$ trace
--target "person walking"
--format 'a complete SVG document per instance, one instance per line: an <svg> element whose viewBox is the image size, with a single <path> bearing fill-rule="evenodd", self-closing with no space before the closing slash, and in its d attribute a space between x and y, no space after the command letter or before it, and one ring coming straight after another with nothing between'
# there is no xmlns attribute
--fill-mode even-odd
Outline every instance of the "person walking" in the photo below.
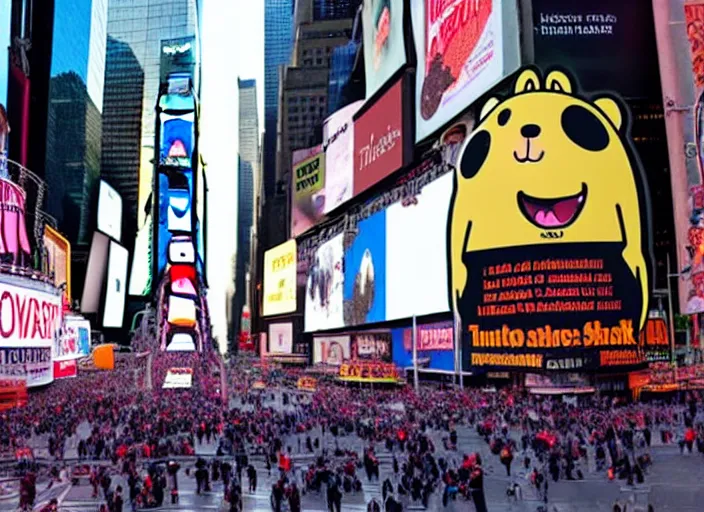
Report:
<svg viewBox="0 0 704 512"><path fill-rule="evenodd" d="M256 493L257 481L257 472L254 466L251 463L247 468L247 474L249 485L249 493Z"/></svg>

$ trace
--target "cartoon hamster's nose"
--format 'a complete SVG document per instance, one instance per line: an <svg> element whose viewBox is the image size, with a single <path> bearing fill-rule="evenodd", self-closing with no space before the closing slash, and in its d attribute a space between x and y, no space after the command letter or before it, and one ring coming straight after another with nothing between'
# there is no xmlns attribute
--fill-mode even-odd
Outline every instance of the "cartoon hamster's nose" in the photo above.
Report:
<svg viewBox="0 0 704 512"><path fill-rule="evenodd" d="M527 124L521 127L521 135L526 138L535 138L539 136L541 132L541 128L537 125L533 124Z"/></svg>

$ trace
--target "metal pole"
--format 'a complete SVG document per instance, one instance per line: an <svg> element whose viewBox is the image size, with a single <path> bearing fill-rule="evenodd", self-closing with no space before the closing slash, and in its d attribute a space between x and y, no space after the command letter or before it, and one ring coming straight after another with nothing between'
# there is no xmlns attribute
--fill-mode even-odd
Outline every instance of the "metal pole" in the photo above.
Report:
<svg viewBox="0 0 704 512"><path fill-rule="evenodd" d="M458 324L457 316L453 314L453 323L454 355L454 368L453 383L457 379L456 385L459 385L460 375L460 363L458 348L459 344L458 337L459 330L458 329Z"/></svg>
<svg viewBox="0 0 704 512"><path fill-rule="evenodd" d="M671 278L679 276L676 274L674 275L670 273L671 270L669 252L666 257L667 273L667 282L668 304L669 328L671 355L671 364L676 365L675 348L674 314L673 312L672 295Z"/></svg>
<svg viewBox="0 0 704 512"><path fill-rule="evenodd" d="M412 321L412 338L413 360L414 382L414 389L418 392L419 385L418 368L417 345L417 326L416 317L414 314Z"/></svg>

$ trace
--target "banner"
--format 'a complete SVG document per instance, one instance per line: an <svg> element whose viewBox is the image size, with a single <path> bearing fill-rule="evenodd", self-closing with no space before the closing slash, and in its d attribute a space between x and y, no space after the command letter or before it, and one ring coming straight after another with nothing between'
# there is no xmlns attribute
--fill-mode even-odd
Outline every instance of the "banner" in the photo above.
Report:
<svg viewBox="0 0 704 512"><path fill-rule="evenodd" d="M346 363L340 366L339 379L343 381L369 383L400 383L404 381L400 376L398 369L394 364L385 363L373 361L357 361L350 363Z"/></svg>
<svg viewBox="0 0 704 512"><path fill-rule="evenodd" d="M269 333L268 337L269 343L269 354L291 354L293 350L293 324L289 322L285 323L269 324Z"/></svg>
<svg viewBox="0 0 704 512"><path fill-rule="evenodd" d="M0 282L0 346L11 347L53 347L60 328L62 317L61 296L58 290L53 293L41 291Z"/></svg>
<svg viewBox="0 0 704 512"><path fill-rule="evenodd" d="M494 371L524 369L556 370L627 366L645 364L638 337L647 318L652 279L652 257L649 198L645 178L628 136L628 112L611 96L586 97L578 93L574 79L560 70L542 76L539 69L527 66L516 78L512 95L488 99L460 157L448 222L448 266L451 279L450 296L463 333L463 368Z"/></svg>
<svg viewBox="0 0 704 512"><path fill-rule="evenodd" d="M454 347L454 331L452 321L444 322L431 324L417 325L416 330L416 343L417 351L423 352L430 351L453 351ZM413 328L408 328L404 330L404 349L412 351L412 344Z"/></svg>
<svg viewBox="0 0 704 512"><path fill-rule="evenodd" d="M165 378L162 388L164 389L191 388L193 379L193 368L184 367L175 367L169 369Z"/></svg>
<svg viewBox="0 0 704 512"><path fill-rule="evenodd" d="M54 379L57 380L65 378L73 378L77 377L78 371L78 367L77 362L74 358L73 360L54 361Z"/></svg>
<svg viewBox="0 0 704 512"><path fill-rule="evenodd" d="M18 378L26 381L27 388L47 384L53 381L52 351L51 347L41 347L37 348L23 347L14 348L4 347L0 347L0 377Z"/></svg>
<svg viewBox="0 0 704 512"><path fill-rule="evenodd" d="M265 252L264 257L263 298L262 316L279 315L296 311L297 305L296 296L297 260L296 240L290 240Z"/></svg>
<svg viewBox="0 0 704 512"><path fill-rule="evenodd" d="M367 100L395 74L406 62L406 56L404 38L404 0L367 0L363 2L362 18L366 92Z"/></svg>
<svg viewBox="0 0 704 512"><path fill-rule="evenodd" d="M91 326L90 321L81 317L73 317L67 316L64 320L63 325L54 345L54 360L64 360L75 359L88 356L90 355L91 341Z"/></svg>
<svg viewBox="0 0 704 512"><path fill-rule="evenodd" d="M0 211L1 217L0 228L0 254L13 254L16 262L20 253L31 254L31 250L25 222L25 193L20 186L6 179L0 178Z"/></svg>
<svg viewBox="0 0 704 512"><path fill-rule="evenodd" d="M354 127L353 116L365 102L360 100L352 103L339 110L326 119L323 125L323 149L325 153L325 197L324 214L328 213L350 199L353 195L354 177Z"/></svg>
<svg viewBox="0 0 704 512"><path fill-rule="evenodd" d="M295 238L317 224L324 216L326 198L325 181L325 154L321 145L312 148L294 151L292 157L292 185L293 189L292 198L291 236Z"/></svg>
<svg viewBox="0 0 704 512"><path fill-rule="evenodd" d="M348 335L313 337L313 363L331 366L339 366L344 362L351 360L351 337Z"/></svg>

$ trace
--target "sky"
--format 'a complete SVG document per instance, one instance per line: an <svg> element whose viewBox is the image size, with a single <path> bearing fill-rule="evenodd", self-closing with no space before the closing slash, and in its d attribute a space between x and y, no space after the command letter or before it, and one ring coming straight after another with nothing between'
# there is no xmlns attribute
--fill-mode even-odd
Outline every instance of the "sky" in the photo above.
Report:
<svg viewBox="0 0 704 512"><path fill-rule="evenodd" d="M200 150L205 163L208 183L208 262L209 304L214 336L218 338L221 350L226 349L227 322L226 298L234 289L234 257L236 250L238 113L237 77L257 79L259 124L263 129L263 24L264 0L203 0L202 40L202 75L200 133Z"/></svg>

